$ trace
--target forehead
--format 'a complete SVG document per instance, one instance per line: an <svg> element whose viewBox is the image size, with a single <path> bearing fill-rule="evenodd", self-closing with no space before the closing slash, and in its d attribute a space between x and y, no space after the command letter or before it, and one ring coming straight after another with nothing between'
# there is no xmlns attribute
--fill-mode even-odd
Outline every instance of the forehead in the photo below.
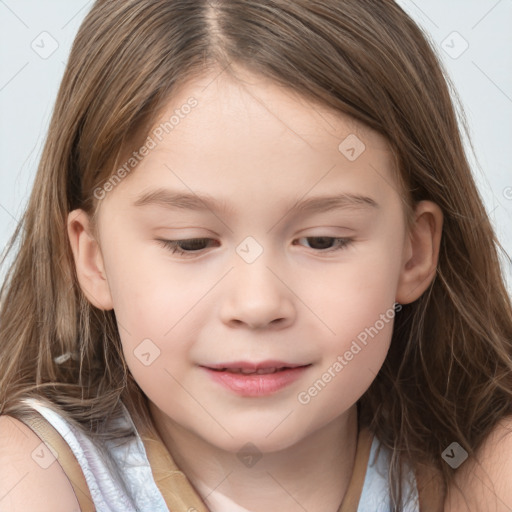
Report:
<svg viewBox="0 0 512 512"><path fill-rule="evenodd" d="M174 114L179 114L172 122L173 126L172 131L195 130L200 127L201 131L213 130L212 135L219 135L215 129L224 128L223 134L240 136L245 133L256 135L271 135L277 133L296 139L297 144L308 145L314 150L321 150L321 146L315 146L315 141L323 142L330 135L330 144L341 141L351 134L356 135L377 150L387 151L389 147L384 137L352 117L340 111L336 111L317 101L307 97L266 77L255 74L242 68L235 68L232 73L214 70L205 73L180 85L173 93L167 104L157 118L151 132L170 121ZM197 106L184 114L179 111L183 109L188 110L186 106L191 97L197 101ZM246 128L242 132L238 131L242 127ZM187 122L181 122L188 118Z"/></svg>
<svg viewBox="0 0 512 512"><path fill-rule="evenodd" d="M159 114L149 133L151 148L117 189L125 188L130 199L135 199L152 185L167 187L183 192L204 192L214 197L231 200L254 198L264 195L269 201L273 196L277 201L283 192L298 198L312 191L320 193L338 185L346 187L348 193L377 194L399 192L394 174L392 154L385 138L347 115L332 110L266 78L243 71L237 71L237 80L227 74L208 73L181 85Z"/></svg>

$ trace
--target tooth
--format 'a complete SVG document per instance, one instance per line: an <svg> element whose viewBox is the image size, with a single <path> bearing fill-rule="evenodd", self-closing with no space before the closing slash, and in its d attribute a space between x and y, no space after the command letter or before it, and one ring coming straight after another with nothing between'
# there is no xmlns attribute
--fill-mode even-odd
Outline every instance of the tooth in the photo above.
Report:
<svg viewBox="0 0 512 512"><path fill-rule="evenodd" d="M278 370L275 368L268 368L266 369L262 369L258 370L258 373L261 374L267 374L274 373Z"/></svg>
<svg viewBox="0 0 512 512"><path fill-rule="evenodd" d="M280 367L278 368L263 368L256 370L249 369L233 368L225 368L221 370L223 371L227 371L232 373L248 375L253 374L269 374L286 369L286 367Z"/></svg>

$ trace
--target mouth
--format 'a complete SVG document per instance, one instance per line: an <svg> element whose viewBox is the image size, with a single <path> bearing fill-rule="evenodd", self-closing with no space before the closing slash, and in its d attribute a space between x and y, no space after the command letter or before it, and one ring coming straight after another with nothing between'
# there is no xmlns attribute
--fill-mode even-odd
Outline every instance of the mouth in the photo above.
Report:
<svg viewBox="0 0 512 512"><path fill-rule="evenodd" d="M255 374L259 375L276 373L282 371L296 368L300 368L305 367L311 365L300 365L296 366L285 366L279 367L261 368L256 370L250 369L228 367L224 368L214 368L208 367L208 369L218 372L225 372L237 374L241 374L248 375Z"/></svg>
<svg viewBox="0 0 512 512"><path fill-rule="evenodd" d="M255 374L260 375L271 374L288 370L309 366L312 364L297 364L288 362L273 360L267 360L256 363L245 361L241 361L229 362L204 366L203 367L216 372L223 372L247 375Z"/></svg>
<svg viewBox="0 0 512 512"><path fill-rule="evenodd" d="M300 365L279 361L267 361L260 363L241 362L225 363L208 366L200 365L210 376L214 381L235 394L246 397L261 397L274 394L292 384L300 378L311 364Z"/></svg>

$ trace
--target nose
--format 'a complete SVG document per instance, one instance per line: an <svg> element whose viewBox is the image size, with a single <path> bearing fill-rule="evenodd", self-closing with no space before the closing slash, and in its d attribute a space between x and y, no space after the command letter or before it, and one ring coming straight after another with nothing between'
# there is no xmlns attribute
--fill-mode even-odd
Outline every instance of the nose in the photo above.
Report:
<svg viewBox="0 0 512 512"><path fill-rule="evenodd" d="M262 257L250 264L243 261L239 262L227 278L223 292L223 300L220 311L222 321L231 327L246 326L252 329L270 328L279 329L287 327L295 321L296 311L292 292L289 286L277 270L268 265L268 261Z"/></svg>

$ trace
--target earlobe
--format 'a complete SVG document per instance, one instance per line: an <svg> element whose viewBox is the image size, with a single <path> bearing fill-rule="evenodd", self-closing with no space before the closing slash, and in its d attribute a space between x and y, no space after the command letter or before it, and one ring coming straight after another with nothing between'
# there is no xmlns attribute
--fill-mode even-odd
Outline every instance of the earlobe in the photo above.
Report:
<svg viewBox="0 0 512 512"><path fill-rule="evenodd" d="M401 272L397 288L396 301L402 304L408 304L418 299L429 286L435 277L439 254L443 221L443 215L439 206L433 202L424 200L418 203L415 209L415 222L407 236L404 248Z"/></svg>
<svg viewBox="0 0 512 512"><path fill-rule="evenodd" d="M92 234L89 216L81 209L70 211L67 221L67 230L70 243L74 258L77 275L80 286L87 299L96 307L103 310L109 310L113 309L113 303L105 271L103 257L98 243Z"/></svg>

